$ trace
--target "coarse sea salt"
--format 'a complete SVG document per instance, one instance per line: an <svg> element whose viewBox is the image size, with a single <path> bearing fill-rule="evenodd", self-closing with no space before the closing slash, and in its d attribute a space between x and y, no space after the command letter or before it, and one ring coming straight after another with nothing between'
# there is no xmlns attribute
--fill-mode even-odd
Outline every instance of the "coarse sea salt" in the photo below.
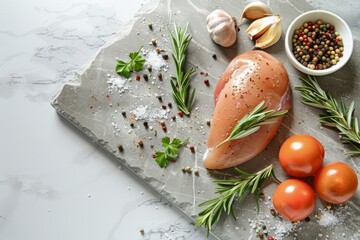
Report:
<svg viewBox="0 0 360 240"><path fill-rule="evenodd" d="M334 226L339 222L339 218L332 213L328 211L321 211L321 216L319 220L318 221L319 225L325 227L329 227Z"/></svg>
<svg viewBox="0 0 360 240"><path fill-rule="evenodd" d="M167 63L163 58L161 54L159 54L154 50L149 50L145 52L145 57L146 63L147 65L151 65L153 70L158 72L161 70L166 68L167 67Z"/></svg>
<svg viewBox="0 0 360 240"><path fill-rule="evenodd" d="M168 114L166 110L162 109L159 110L159 109L150 108L146 105L140 105L130 112L135 115L135 119L138 120L143 120L154 121L160 119L166 119L168 118Z"/></svg>
<svg viewBox="0 0 360 240"><path fill-rule="evenodd" d="M276 240L281 240L285 237L289 235L289 233L293 232L295 231L297 226L302 224L300 223L295 225L290 221L285 220L278 222L278 223L275 227L275 236L274 236Z"/></svg>
<svg viewBox="0 0 360 240"><path fill-rule="evenodd" d="M351 211L346 205L344 206L339 206L335 209L319 209L319 218L317 221L320 226L327 227L329 228L334 227L339 224L343 223L350 214L351 216Z"/></svg>
<svg viewBox="0 0 360 240"><path fill-rule="evenodd" d="M120 77L110 77L112 76L108 77L108 81L107 82L109 86L108 87L108 91L111 93L116 92L120 94L124 93L127 89L128 91L127 79L119 76Z"/></svg>

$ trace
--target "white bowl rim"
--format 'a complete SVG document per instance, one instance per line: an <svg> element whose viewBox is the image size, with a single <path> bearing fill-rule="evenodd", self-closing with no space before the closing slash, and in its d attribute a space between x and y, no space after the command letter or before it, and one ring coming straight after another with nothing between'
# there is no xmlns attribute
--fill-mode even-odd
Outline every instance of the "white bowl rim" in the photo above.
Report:
<svg viewBox="0 0 360 240"><path fill-rule="evenodd" d="M335 72L341 68L347 63L351 56L353 51L353 38L351 30L347 23L343 19L337 15L329 11L323 10L311 10L301 14L292 21L289 26L286 33L285 40L285 47L286 53L291 62L294 66L296 68L300 71L307 74L317 76L326 75ZM349 35L350 41L350 45L346 47L346 51L350 52L347 56L343 56L342 61L338 64L327 69L317 70L313 70L304 66L297 60L293 54L291 47L289 44L290 30L299 20L300 18L313 13L322 13L327 14L333 17L343 25Z"/></svg>

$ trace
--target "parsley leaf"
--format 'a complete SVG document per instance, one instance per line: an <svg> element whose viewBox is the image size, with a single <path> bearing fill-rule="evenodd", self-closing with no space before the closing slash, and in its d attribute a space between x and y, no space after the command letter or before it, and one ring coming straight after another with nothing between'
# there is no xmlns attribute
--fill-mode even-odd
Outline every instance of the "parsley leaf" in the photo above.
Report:
<svg viewBox="0 0 360 240"><path fill-rule="evenodd" d="M139 71L143 69L145 63L145 59L140 55L140 50L141 52L142 46L137 52L133 52L129 54L130 61L126 62L122 60L118 60L117 64L115 69L118 74L124 76L125 78L129 78L132 71Z"/></svg>
<svg viewBox="0 0 360 240"><path fill-rule="evenodd" d="M188 141L188 139L182 141L176 138L174 138L171 142L169 137L163 137L161 141L163 147L163 151L156 151L155 154L155 160L161 168L163 168L167 167L169 162L171 161L175 161L175 160L179 153L179 149L182 145Z"/></svg>

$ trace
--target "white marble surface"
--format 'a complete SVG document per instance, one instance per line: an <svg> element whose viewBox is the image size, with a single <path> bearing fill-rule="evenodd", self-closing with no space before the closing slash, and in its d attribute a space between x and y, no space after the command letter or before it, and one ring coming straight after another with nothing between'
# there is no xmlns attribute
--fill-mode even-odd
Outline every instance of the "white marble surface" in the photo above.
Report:
<svg viewBox="0 0 360 240"><path fill-rule="evenodd" d="M184 216L152 190L148 188L133 175L106 155L79 132L58 116L50 104L50 100L61 88L64 83L72 79L79 70L94 57L100 47L113 38L134 16L140 7L148 1L141 0L126 1L104 0L72 0L36 1L15 0L0 2L0 188L0 239L16 240L21 239L164 239L205 239L205 234L194 227L189 219ZM145 235L139 234L142 227L145 231Z"/></svg>

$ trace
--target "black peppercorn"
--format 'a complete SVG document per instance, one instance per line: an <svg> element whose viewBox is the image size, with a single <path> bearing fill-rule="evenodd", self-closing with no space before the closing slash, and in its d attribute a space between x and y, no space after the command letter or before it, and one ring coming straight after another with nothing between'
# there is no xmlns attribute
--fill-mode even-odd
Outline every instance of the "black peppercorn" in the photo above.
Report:
<svg viewBox="0 0 360 240"><path fill-rule="evenodd" d="M124 145L119 144L118 147L119 152L123 152L124 151L123 146Z"/></svg>

